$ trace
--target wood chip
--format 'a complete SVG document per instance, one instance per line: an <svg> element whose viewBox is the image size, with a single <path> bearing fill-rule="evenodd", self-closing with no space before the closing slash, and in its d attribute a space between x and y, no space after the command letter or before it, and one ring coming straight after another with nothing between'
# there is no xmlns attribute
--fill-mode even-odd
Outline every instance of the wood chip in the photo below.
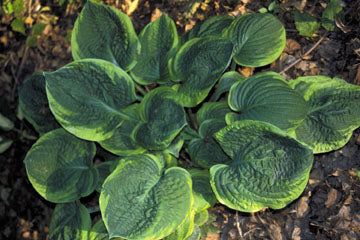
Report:
<svg viewBox="0 0 360 240"><path fill-rule="evenodd" d="M299 218L303 217L307 215L309 211L309 207L308 203L309 197L307 196L303 196L298 200L296 208L296 214L298 218Z"/></svg>
<svg viewBox="0 0 360 240"><path fill-rule="evenodd" d="M333 188L331 188L328 194L328 197L325 203L325 206L328 208L335 205L339 200L340 198L340 192Z"/></svg>

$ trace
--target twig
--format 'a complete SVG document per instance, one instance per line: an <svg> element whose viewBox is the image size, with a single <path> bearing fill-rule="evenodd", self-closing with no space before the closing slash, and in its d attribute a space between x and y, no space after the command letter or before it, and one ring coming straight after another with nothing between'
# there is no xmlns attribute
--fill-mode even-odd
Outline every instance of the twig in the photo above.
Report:
<svg viewBox="0 0 360 240"><path fill-rule="evenodd" d="M236 211L236 227L238 231L240 239L243 239L243 235L240 225L239 220L238 211Z"/></svg>
<svg viewBox="0 0 360 240"><path fill-rule="evenodd" d="M328 31L326 31L322 37L312 46L309 50L294 62L288 66L278 74L282 75L283 74L293 67L302 60L303 60L304 57L310 54L313 50L317 48L323 40L324 40L328 33Z"/></svg>

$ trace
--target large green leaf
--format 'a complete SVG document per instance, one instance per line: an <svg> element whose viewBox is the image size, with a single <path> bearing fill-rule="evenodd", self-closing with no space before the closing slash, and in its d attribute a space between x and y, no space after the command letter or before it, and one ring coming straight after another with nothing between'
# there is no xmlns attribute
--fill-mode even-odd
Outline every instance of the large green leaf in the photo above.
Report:
<svg viewBox="0 0 360 240"><path fill-rule="evenodd" d="M122 237L127 239L146 240L163 238L167 236L177 229L185 220L190 213L193 201L191 186L192 186L191 176L186 170L176 167L165 169L161 160L152 155L134 155L122 160L115 171L106 179L100 197L100 207L104 222L109 234L110 238L117 237Z"/></svg>
<svg viewBox="0 0 360 240"><path fill-rule="evenodd" d="M50 109L60 124L68 131L80 138L93 141L101 141L111 137L114 133L116 128L120 126L124 118L128 118L120 111L136 100L135 93L134 84L129 75L119 68L106 61L98 59L84 59L69 64L52 73L45 73L47 97L48 97Z"/></svg>
<svg viewBox="0 0 360 240"><path fill-rule="evenodd" d="M254 67L264 66L273 62L279 57L285 46L286 42L286 35L285 30L282 24L274 15L266 13L255 13L253 14L249 14L243 15L235 20L228 29L225 34L234 43L233 57L236 63L240 65Z"/></svg>
<svg viewBox="0 0 360 240"><path fill-rule="evenodd" d="M187 150L190 156L191 160L201 167L206 168L211 168L214 164L226 163L230 162L230 158L226 155L214 138L213 134L220 130L222 128L226 126L226 123L222 120L211 119L205 121L200 125L199 132L200 138L193 138L190 142Z"/></svg>
<svg viewBox="0 0 360 240"><path fill-rule="evenodd" d="M198 124L200 125L206 120L216 119L217 120L221 120L225 123L225 116L226 114L231 112L231 110L229 107L227 102L223 101L221 102L207 102L203 104L199 110L196 115Z"/></svg>
<svg viewBox="0 0 360 240"><path fill-rule="evenodd" d="M28 177L31 183L37 192L48 201L59 203L70 202L91 194L94 190L98 181L98 172L94 167L92 162L96 149L94 143L81 140L61 129L57 129L43 135L31 148L27 154L24 161Z"/></svg>
<svg viewBox="0 0 360 240"><path fill-rule="evenodd" d="M353 130L360 126L360 86L352 85L339 78L331 78L323 76L310 76L308 77L300 77L290 82L291 86L304 97L308 108L307 117L295 131L296 138L301 141L307 144L313 149L314 153L322 153L338 149L344 146L349 140L352 134Z"/></svg>
<svg viewBox="0 0 360 240"><path fill-rule="evenodd" d="M248 120L242 120L234 123L224 128L214 135L223 149L232 159L232 163L226 165L222 164L215 165L210 169L211 181L211 185L216 196L219 201L229 207L240 211L249 212L255 212L267 207L275 209L279 209L284 207L299 196L304 190L308 180L313 161L313 155L311 150L305 145L299 142L292 137L273 125L263 122Z"/></svg>
<svg viewBox="0 0 360 240"><path fill-rule="evenodd" d="M127 71L128 71L134 67L136 63L136 58L140 51L140 44L130 19L127 15L113 8L97 3L92 0L88 0L75 23L71 40L72 53L74 60L89 58L95 58L107 60Z"/></svg>
<svg viewBox="0 0 360 240"><path fill-rule="evenodd" d="M95 167L97 170L99 174L98 182L96 187L96 191L101 192L102 186L102 185L107 177L115 170L120 160L120 157L119 159L108 161L103 162L95 165Z"/></svg>
<svg viewBox="0 0 360 240"><path fill-rule="evenodd" d="M135 81L141 84L165 83L170 81L168 66L169 59L175 54L178 49L179 41L175 23L169 18L164 13L161 17L150 23L144 28L139 36L142 48L141 49L141 53L138 58L138 62L132 71L131 74Z"/></svg>
<svg viewBox="0 0 360 240"><path fill-rule="evenodd" d="M205 211L209 208L214 205L217 200L215 195L212 190L210 183L210 176L209 171L206 170L192 169L188 171L191 174L193 185L194 204L193 208L195 211L195 213L199 213ZM198 225L201 226L200 222L197 222Z"/></svg>
<svg viewBox="0 0 360 240"><path fill-rule="evenodd" d="M224 93L228 92L233 84L240 81L244 81L246 78L244 77L239 73L235 71L231 71L227 72L221 77L217 86L214 93L214 98L216 102Z"/></svg>
<svg viewBox="0 0 360 240"><path fill-rule="evenodd" d="M117 155L122 156L126 156L138 154L145 152L146 150L133 140L130 135L140 120L138 115L138 110L139 104L131 104L128 108L124 109L124 113L132 117L134 120L125 120L121 125L121 126L116 129L114 134L109 138L99 142L100 145L105 149Z"/></svg>
<svg viewBox="0 0 360 240"><path fill-rule="evenodd" d="M19 89L19 106L24 115L25 119L30 122L38 133L43 134L52 130L60 127L60 126L55 119L49 108L48 100L46 94L45 82L45 78L42 73L37 72L39 73L35 73L25 80L23 84Z"/></svg>
<svg viewBox="0 0 360 240"><path fill-rule="evenodd" d="M190 107L194 107L202 101L204 100L223 72L228 66L230 62L233 45L227 39L216 37L208 37L204 38L196 38L189 41L184 44L177 53L174 58L170 59L169 66L170 72L173 82L179 83L172 87L177 91L183 106Z"/></svg>
<svg viewBox="0 0 360 240"><path fill-rule="evenodd" d="M109 240L109 235L106 228L104 223L102 219L101 219L95 223L92 227L89 233L89 240ZM123 238L121 238L112 238L112 240L119 240Z"/></svg>
<svg viewBox="0 0 360 240"><path fill-rule="evenodd" d="M91 226L91 221L90 216L86 208L81 203L77 202L71 202L69 203L57 204L53 213L50 225L49 234L50 240L88 240L88 236Z"/></svg>
<svg viewBox="0 0 360 240"><path fill-rule="evenodd" d="M184 240L191 236L194 230L194 222L195 212L193 209L190 214L180 226L171 234L163 239L164 240Z"/></svg>
<svg viewBox="0 0 360 240"><path fill-rule="evenodd" d="M235 83L231 88L228 99L230 108L239 113L230 113L226 115L226 120L229 125L234 121L246 119L268 122L284 130L290 130L295 128L305 119L307 110L305 101L302 96L291 88L279 74L272 72L267 72L255 75L242 82Z"/></svg>
<svg viewBox="0 0 360 240"><path fill-rule="evenodd" d="M133 131L133 137L136 141L139 144L145 148L151 150L163 150L169 146L174 139L186 124L186 120L184 108L180 104L179 105L174 97L177 93L169 87L160 87L153 90L145 96L140 105L140 117L142 121Z"/></svg>

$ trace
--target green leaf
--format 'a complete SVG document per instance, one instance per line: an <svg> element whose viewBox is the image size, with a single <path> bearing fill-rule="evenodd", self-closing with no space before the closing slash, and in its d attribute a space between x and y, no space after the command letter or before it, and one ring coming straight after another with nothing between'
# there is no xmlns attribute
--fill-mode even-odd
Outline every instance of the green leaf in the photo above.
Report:
<svg viewBox="0 0 360 240"><path fill-rule="evenodd" d="M206 38L196 38L189 41L184 44L173 58L169 62L170 73L173 81L179 83L172 87L177 91L182 104L186 107L194 107L202 101L204 100L223 72L229 65L231 58L231 53L233 46L228 40L217 37L208 37Z"/></svg>
<svg viewBox="0 0 360 240"><path fill-rule="evenodd" d="M226 163L230 162L230 158L225 154L219 145L213 137L213 134L220 130L222 128L226 126L226 123L222 120L210 119L212 120L207 120L203 122L200 126L199 130L199 134L201 138L195 138L190 141L189 145L187 150L190 156L191 160L201 167L206 168L211 168L213 165L221 163Z"/></svg>
<svg viewBox="0 0 360 240"><path fill-rule="evenodd" d="M270 4L268 7L268 9L270 12L274 11L277 7L277 5L276 0L271 3Z"/></svg>
<svg viewBox="0 0 360 240"><path fill-rule="evenodd" d="M270 123L284 130L290 131L297 127L305 118L307 109L305 101L302 96L291 88L279 74L272 72L268 72L255 75L242 82L235 83L231 88L229 95L229 104L230 108L239 113L230 113L226 115L226 121L229 125L235 121L246 119L262 121Z"/></svg>
<svg viewBox="0 0 360 240"><path fill-rule="evenodd" d="M214 205L216 201L217 201L215 196L210 185L210 176L209 171L196 169L195 168L188 171L191 174L193 185L194 206L193 207L195 213L198 213L206 211L207 214L207 209ZM195 222L200 226L203 225L199 222Z"/></svg>
<svg viewBox="0 0 360 240"><path fill-rule="evenodd" d="M36 47L38 43L37 36L35 35L31 35L27 37L26 40L26 45L30 47Z"/></svg>
<svg viewBox="0 0 360 240"><path fill-rule="evenodd" d="M14 11L13 4L10 2L5 2L4 4L6 8L7 12L7 14L12 14Z"/></svg>
<svg viewBox="0 0 360 240"><path fill-rule="evenodd" d="M128 157L122 160L116 169L105 181L100 197L100 207L105 225L109 233L110 238L117 237L122 237L128 239L141 239L145 240L160 239L169 235L174 231L182 224L190 213L193 200L191 188L192 184L190 175L186 170L176 167L170 168L165 170L162 162L156 157L152 155L138 155Z"/></svg>
<svg viewBox="0 0 360 240"><path fill-rule="evenodd" d="M10 148L13 143L13 140L7 139L6 140L2 139L1 135L0 138L0 154L4 153L4 152Z"/></svg>
<svg viewBox="0 0 360 240"><path fill-rule="evenodd" d="M177 158L179 158L179 155L182 148L184 144L184 139L181 138L179 134L173 141L170 145L165 151L165 152L170 154Z"/></svg>
<svg viewBox="0 0 360 240"><path fill-rule="evenodd" d="M223 94L229 91L232 85L237 82L243 81L247 78L244 77L239 73L235 71L230 71L225 73L224 73L222 77L220 79L216 89L215 88L214 96L214 100L217 101L222 95Z"/></svg>
<svg viewBox="0 0 360 240"><path fill-rule="evenodd" d="M193 210L190 214L182 224L171 234L163 239L164 240L181 240L188 239L192 234L194 230L194 221L195 213Z"/></svg>
<svg viewBox="0 0 360 240"><path fill-rule="evenodd" d="M57 204L53 213L50 225L49 236L51 240L69 240L73 239L82 240L88 240L88 234L90 230L91 226L91 221L90 216L86 208L81 203L77 202L70 202L72 203Z"/></svg>
<svg viewBox="0 0 360 240"><path fill-rule="evenodd" d="M264 7L261 8L257 11L260 13L267 13L268 11L268 9Z"/></svg>
<svg viewBox="0 0 360 240"><path fill-rule="evenodd" d="M42 73L38 72L32 75L26 79L19 89L19 106L26 120L32 124L37 132L41 135L52 130L60 127L60 126L55 119L50 110L48 100L46 95L45 78Z"/></svg>
<svg viewBox="0 0 360 240"><path fill-rule="evenodd" d="M307 13L301 13L297 10L295 10L294 18L295 22L296 28L299 32L300 35L303 36L311 37L320 27L320 23L317 22L316 18L311 15Z"/></svg>
<svg viewBox="0 0 360 240"><path fill-rule="evenodd" d="M130 19L127 15L113 8L94 2L96 1L88 0L75 23L72 34L71 45L73 58L76 60L87 58L97 58L109 61L127 71L131 70L136 65L136 58L140 51L140 44Z"/></svg>
<svg viewBox="0 0 360 240"><path fill-rule="evenodd" d="M209 217L208 210L204 210L200 212L195 215L195 219L194 221L197 226L201 226L205 224L206 224L207 220L208 222Z"/></svg>
<svg viewBox="0 0 360 240"><path fill-rule="evenodd" d="M198 225L197 226L195 223L194 228L192 235L187 238L186 240L200 240L201 235L201 231Z"/></svg>
<svg viewBox="0 0 360 240"><path fill-rule="evenodd" d="M237 64L244 66L255 67L263 66L273 62L281 55L286 43L286 37L285 30L281 22L276 17L271 14L265 13L255 13L253 14L247 14L240 17L233 21L233 22L226 32L226 36L231 40L234 45L233 58Z"/></svg>
<svg viewBox="0 0 360 240"><path fill-rule="evenodd" d="M125 120L121 125L121 126L116 129L114 134L109 138L99 142L100 145L105 149L117 155L122 156L127 156L144 153L143 152L147 151L137 143L131 138L131 134L134 129L137 125L140 120L138 112L139 104L131 104L128 108L124 109L124 113L125 113L133 118L133 121Z"/></svg>
<svg viewBox="0 0 360 240"><path fill-rule="evenodd" d="M32 30L32 34L36 35L40 35L42 34L44 30L47 25L46 23L38 22L40 23L36 23L33 27Z"/></svg>
<svg viewBox="0 0 360 240"><path fill-rule="evenodd" d="M324 11L322 15L322 25L326 30L330 31L334 31L335 29L335 18L338 14L341 17L343 17L343 13L344 14L341 6L338 0L330 0L329 4L327 6Z"/></svg>
<svg viewBox="0 0 360 240"><path fill-rule="evenodd" d="M25 30L24 21L22 19L18 18L17 18L12 21L11 26L12 30L18 32L23 33L21 34L26 35Z"/></svg>
<svg viewBox="0 0 360 240"><path fill-rule="evenodd" d="M99 174L99 177L98 182L96 187L96 191L101 192L102 186L105 180L116 168L120 160L120 157L119 159L108 161L103 162L95 165L95 167L97 170Z"/></svg>
<svg viewBox="0 0 360 240"><path fill-rule="evenodd" d="M232 111L229 107L227 102L223 101L220 102L207 102L203 104L199 110L196 115L198 124L201 125L204 121L214 119L225 122L225 115L230 112Z"/></svg>
<svg viewBox="0 0 360 240"><path fill-rule="evenodd" d="M161 17L150 23L142 30L139 39L142 47L141 52L138 58L138 62L131 72L131 74L135 81L143 85L155 83L166 83L170 81L168 66L168 62L178 49L179 41L175 24L176 23L164 14Z"/></svg>
<svg viewBox="0 0 360 240"><path fill-rule="evenodd" d="M43 135L31 148L27 154L24 161L28 177L31 183L37 192L48 201L60 203L70 202L89 195L94 191L99 177L98 172L94 167L92 162L96 149L94 143L81 140L61 129L57 129Z"/></svg>
<svg viewBox="0 0 360 240"><path fill-rule="evenodd" d="M308 77L300 77L290 82L291 86L304 97L308 109L306 118L295 131L295 135L298 140L303 142L310 146L315 153L322 153L338 149L344 146L349 140L352 134L353 130L360 126L360 86L350 84L339 78L331 78L323 76L310 76Z"/></svg>
<svg viewBox="0 0 360 240"><path fill-rule="evenodd" d="M140 105L140 117L142 122L133 130L133 135L134 140L143 147L150 150L163 150L167 148L182 129L187 124L186 121L185 111L181 105L177 103L175 96L176 92L168 87L160 87L153 90L145 96Z"/></svg>
<svg viewBox="0 0 360 240"><path fill-rule="evenodd" d="M135 95L134 84L130 77L121 69L106 61L98 59L85 59L73 62L63 67L52 73L45 73L47 95L51 111L57 120L66 130L80 138L92 141L102 141L112 136L117 128L127 116L120 111L135 101Z"/></svg>
<svg viewBox="0 0 360 240"><path fill-rule="evenodd" d="M0 113L0 129L1 129L5 131L9 131L13 129L14 128L14 124L11 120L4 116Z"/></svg>
<svg viewBox="0 0 360 240"><path fill-rule="evenodd" d="M223 33L231 24L234 19L234 17L225 15L217 15L219 16L215 16L211 17L198 25L198 28L193 28L189 34L190 39L201 37L201 38L211 36L215 36L220 37Z"/></svg>
<svg viewBox="0 0 360 240"><path fill-rule="evenodd" d="M25 5L23 0L15 0L13 3L13 8L15 16L17 16L25 9Z"/></svg>
<svg viewBox="0 0 360 240"><path fill-rule="evenodd" d="M95 223L92 227L89 234L89 240L109 240L109 235L107 231L104 223L102 219L101 219Z"/></svg>
<svg viewBox="0 0 360 240"><path fill-rule="evenodd" d="M210 170L212 188L218 200L230 208L245 212L255 212L267 207L278 209L282 208L300 196L307 184L313 161L313 155L311 150L305 145L297 141L292 137L273 125L263 122L248 120L242 120L234 123L224 128L215 134L215 138L220 144L223 149L232 159L232 163L226 165L220 164L213 166Z"/></svg>

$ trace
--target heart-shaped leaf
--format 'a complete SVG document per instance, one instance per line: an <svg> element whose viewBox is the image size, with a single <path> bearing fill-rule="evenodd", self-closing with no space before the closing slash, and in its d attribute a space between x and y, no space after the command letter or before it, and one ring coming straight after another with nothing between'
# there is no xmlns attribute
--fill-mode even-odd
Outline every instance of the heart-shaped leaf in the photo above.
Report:
<svg viewBox="0 0 360 240"><path fill-rule="evenodd" d="M186 124L185 112L182 106L175 101L176 92L168 87L160 87L153 90L145 96L140 105L140 117L142 121L133 131L133 137L136 141L139 144L145 148L151 150L163 150L169 146L174 139Z"/></svg>
<svg viewBox="0 0 360 240"><path fill-rule="evenodd" d="M170 168L165 170L162 162L156 157L152 155L137 155L130 156L122 160L115 171L106 179L100 197L100 207L104 222L109 234L110 238L117 237L122 237L128 239L134 239L153 240L163 238L169 235L179 227L185 220L190 213L193 201L191 186L192 186L191 176L186 170L176 167Z"/></svg>
<svg viewBox="0 0 360 240"><path fill-rule="evenodd" d="M218 84L215 90L213 97L216 102L225 92L229 92L232 85L237 82L243 81L247 78L244 77L239 73L235 71L230 71L223 74L223 75L220 79Z"/></svg>
<svg viewBox="0 0 360 240"><path fill-rule="evenodd" d="M76 21L72 33L71 43L73 59L78 60L88 58L96 58L106 60L120 67L126 71L128 71L134 67L136 63L136 58L140 51L140 44L130 19L127 15L114 8L109 7L91 0L88 0L85 5Z"/></svg>
<svg viewBox="0 0 360 240"><path fill-rule="evenodd" d="M304 98L297 92L292 89L279 74L272 72L268 72L255 75L242 82L237 82L231 87L228 100L230 108L239 113L230 113L226 115L226 120L228 124L240 120L247 119L268 122L284 130L290 130L295 128L305 119L307 108Z"/></svg>
<svg viewBox="0 0 360 240"><path fill-rule="evenodd" d="M223 120L210 119L212 120L207 120L203 122L200 126L199 131L200 138L193 138L190 142L187 150L190 156L191 160L195 162L198 165L204 168L209 168L216 164L222 163L226 163L230 162L230 158L226 155L219 145L213 137L212 135L227 125Z"/></svg>
<svg viewBox="0 0 360 240"><path fill-rule="evenodd" d="M194 107L202 101L204 100L223 72L228 66L230 62L233 45L227 39L216 37L208 37L206 38L196 38L189 41L184 44L173 58L169 62L170 73L173 81L179 84L172 86L178 93L181 103L186 107Z"/></svg>
<svg viewBox="0 0 360 240"><path fill-rule="evenodd" d="M71 202L69 203L57 204L53 213L50 225L49 234L50 239L55 240L73 239L82 240L88 240L88 236L91 226L91 222L90 215L85 207L81 203L77 202Z"/></svg>
<svg viewBox="0 0 360 240"><path fill-rule="evenodd" d="M19 106L21 110L24 115L25 119L31 123L39 134L43 134L52 130L60 127L60 126L55 119L49 108L48 100L46 94L45 82L45 78L42 73L38 72L39 73L35 73L25 80L19 89Z"/></svg>
<svg viewBox="0 0 360 240"><path fill-rule="evenodd" d="M171 19L164 14L161 17L150 23L141 31L139 38L142 47L140 55L137 59L138 61L131 74L135 81L141 84L165 83L170 81L168 66L169 59L175 54L178 49L179 41L175 24L172 19Z"/></svg>
<svg viewBox="0 0 360 240"><path fill-rule="evenodd" d="M242 120L234 123L224 128L215 134L215 138L220 144L223 149L232 159L232 163L228 164L220 164L213 166L210 170L212 188L218 200L222 203L229 207L240 211L249 212L255 212L267 207L275 209L282 208L295 199L303 192L308 181L309 175L313 161L313 153L307 146L297 141L292 137L273 125L263 122L248 120Z"/></svg>
<svg viewBox="0 0 360 240"><path fill-rule="evenodd" d="M24 160L28 178L35 189L39 194L47 200L52 202L59 203L70 202L89 195L93 192L98 181L98 172L94 167L92 161L95 154L96 148L94 143L89 142L79 139L62 129L57 129L43 135L31 148L27 154Z"/></svg>
<svg viewBox="0 0 360 240"><path fill-rule="evenodd" d="M279 57L285 46L286 42L286 35L285 30L282 24L274 15L266 13L256 13L254 14L245 14L233 21L233 22L227 30L225 34L234 44L233 57L236 63L243 66L256 67L264 66L273 62Z"/></svg>
<svg viewBox="0 0 360 240"><path fill-rule="evenodd" d="M58 121L66 130L80 138L92 141L101 141L111 137L114 133L116 128L120 126L124 118L128 118L120 111L136 100L135 93L134 84L129 75L119 68L106 61L98 59L84 59L69 64L52 73L45 73L46 83L46 88L50 109Z"/></svg>
<svg viewBox="0 0 360 240"><path fill-rule="evenodd" d="M322 153L338 149L344 146L349 140L352 134L353 130L360 126L360 86L352 85L339 78L331 78L323 76L310 76L308 77L300 77L290 82L291 86L304 97L308 108L306 119L301 123L299 127L295 129L295 135L298 140L303 142L310 146L315 153Z"/></svg>

